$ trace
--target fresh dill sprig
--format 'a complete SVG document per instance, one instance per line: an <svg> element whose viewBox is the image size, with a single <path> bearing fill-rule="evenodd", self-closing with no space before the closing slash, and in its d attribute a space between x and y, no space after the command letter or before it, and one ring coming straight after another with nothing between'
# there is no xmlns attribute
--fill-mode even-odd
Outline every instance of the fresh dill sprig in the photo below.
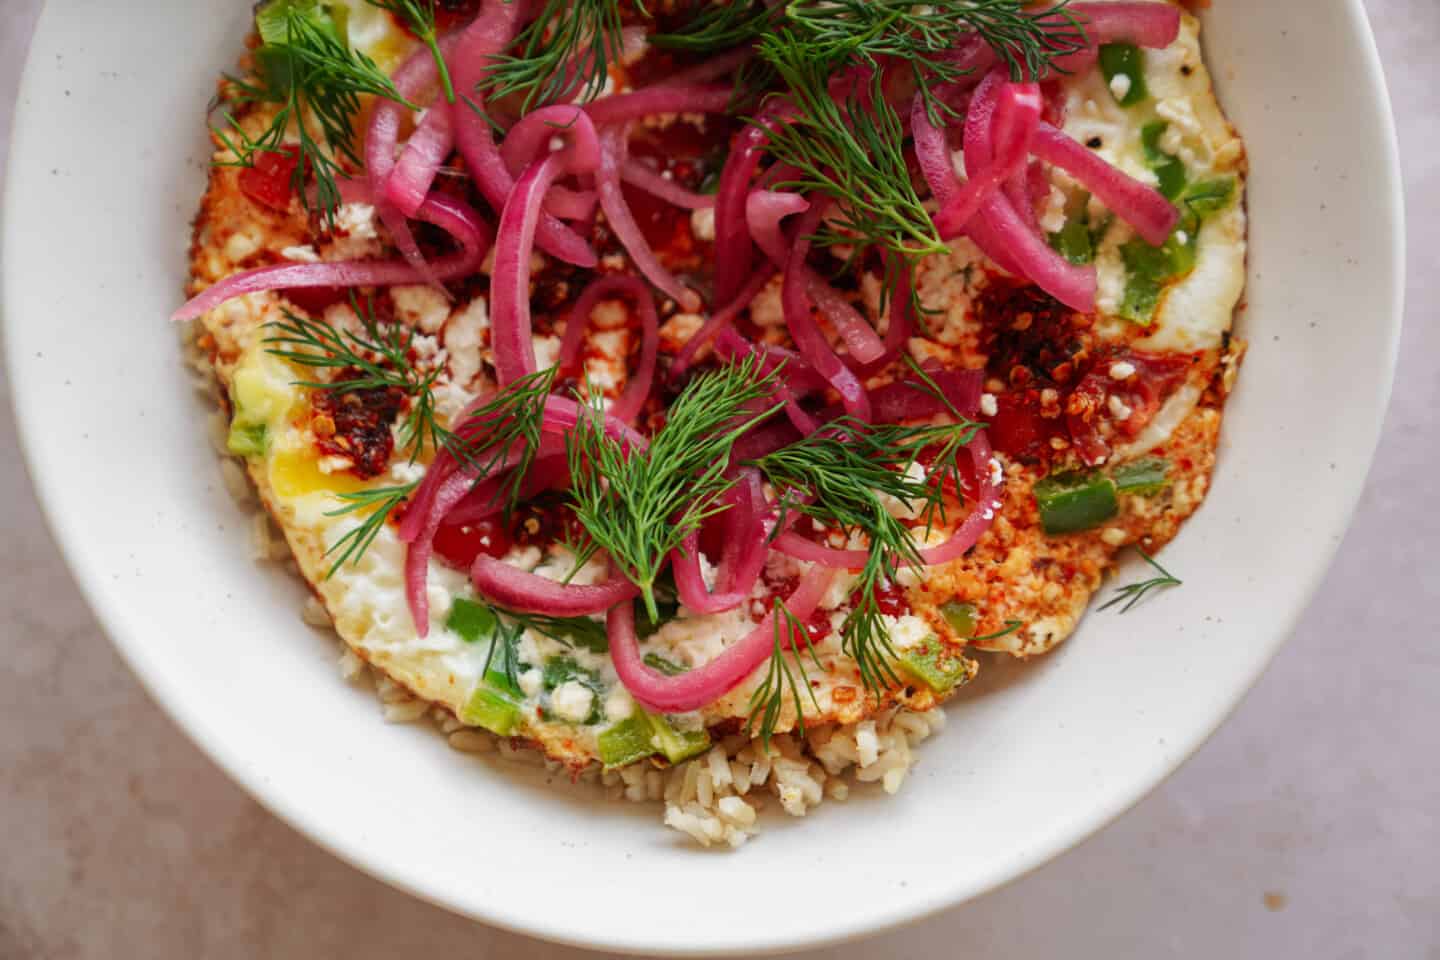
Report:
<svg viewBox="0 0 1440 960"><path fill-rule="evenodd" d="M811 56L842 65L861 65L877 69L884 65L902 64L909 68L917 90L933 110L936 105L933 86L959 79L966 72L947 56L971 37L980 37L994 50L1015 81L1045 74L1054 58L1077 51L1085 45L1085 36L1075 16L1066 10L1067 0L1041 11L1029 9L1019 0L944 0L920 5L906 0L794 0L785 7L786 20L802 37Z"/></svg>
<svg viewBox="0 0 1440 960"><path fill-rule="evenodd" d="M666 422L642 451L608 437L599 408L582 399L580 421L566 439L575 514L589 535L589 553L602 549L629 580L639 586L651 622L659 620L654 583L668 555L709 517L723 509L719 499L735 482L725 476L734 440L780 407L755 408L769 396L774 372L761 376L759 361L753 357L693 378L670 407Z"/></svg>
<svg viewBox="0 0 1440 960"><path fill-rule="evenodd" d="M995 640L1014 633L1024 627L1024 621L1016 620L1006 620L1004 629L983 635L967 638L967 643L974 643Z"/></svg>
<svg viewBox="0 0 1440 960"><path fill-rule="evenodd" d="M318 210L327 223L332 223L341 200L336 181L345 160L358 167L363 164L355 143L354 123L365 95L383 97L413 108L400 94L391 79L372 59L348 46L334 21L315 4L271 2L257 13L256 25L264 44L256 51L256 71L248 78L229 78L235 102L277 104L279 108L259 136L249 135L231 113L225 114L225 126L212 128L216 138L236 157L219 165L252 167L259 153L285 151L288 132L293 129L299 141L293 146L298 159L290 184L307 211ZM313 202L306 188L306 177L313 175L317 186ZM311 133L311 121L320 129L320 140Z"/></svg>
<svg viewBox="0 0 1440 960"><path fill-rule="evenodd" d="M651 652L644 655L643 661L645 665L667 676L677 676L687 672L688 668L674 662L656 653Z"/></svg>
<svg viewBox="0 0 1440 960"><path fill-rule="evenodd" d="M497 392L490 400L476 408L452 431L441 431L438 441L452 456L476 469L481 479L500 469L508 469L504 482L496 494L497 501L503 499L507 516L518 506L525 477L539 449L546 403L552 392L558 371L558 367L550 367L519 378Z"/></svg>
<svg viewBox="0 0 1440 960"><path fill-rule="evenodd" d="M795 112L774 127L768 150L778 160L798 167L803 175L786 185L827 195L837 202L841 218L825 226L815 239L823 245L877 246L911 261L946 249L928 213L923 209L905 160L903 122L887 98L883 79L886 72L905 68L936 122L940 112L953 113L937 96L936 87L958 79L965 71L949 54L972 37L988 43L1016 79L1044 74L1055 58L1082 48L1086 35L1063 2L1044 11L1027 10L1020 0L942 0L926 5L903 0L794 0L784 6L779 28L763 20L757 24L757 58L775 72L782 84L778 94Z"/></svg>
<svg viewBox="0 0 1440 960"><path fill-rule="evenodd" d="M1116 596L1096 609L1103 611L1122 603L1119 613L1127 612L1138 603L1151 591L1156 589L1182 585L1183 581L1175 577L1142 548L1137 546L1137 552L1148 564L1158 572L1157 576L1130 584L1116 590Z"/></svg>
<svg viewBox="0 0 1440 960"><path fill-rule="evenodd" d="M398 436L412 463L419 458L427 442L435 449L453 446L453 436L437 420L433 388L440 370L421 371L411 360L414 329L398 322L381 329L370 299L362 301L352 293L351 305L362 325L362 333L338 329L323 319L311 319L284 309L284 320L266 324L271 333L263 341L268 353L307 368L340 371L337 380L297 381L297 386L323 390L339 395L376 389L398 389L412 400Z"/></svg>
<svg viewBox="0 0 1440 960"><path fill-rule="evenodd" d="M744 1L732 3L701 0L691 5L695 13L673 32L656 32L648 38L650 44L661 49L678 50L708 54L753 41L776 19L776 11L760 0Z"/></svg>
<svg viewBox="0 0 1440 960"><path fill-rule="evenodd" d="M374 541L395 509L405 502L418 485L418 481L402 485L373 488L359 491L336 493L337 497L346 502L344 506L327 512L326 516L341 516L364 512L363 521L339 538L326 552L326 556L337 554L325 575L327 581L347 562L356 563Z"/></svg>
<svg viewBox="0 0 1440 960"><path fill-rule="evenodd" d="M781 510L794 510L846 535L861 533L869 542L867 558L854 586L855 603L841 626L842 650L855 660L864 686L873 693L899 682L893 666L895 656L881 606L881 593L896 580L902 566L922 567L921 552L909 527L890 512L895 501L917 516L926 530L944 515L946 476L957 476L959 453L974 437L979 425L961 417L956 423L911 425L873 424L844 416L802 439L753 461L779 493ZM934 452L930 467L917 477L913 468L928 451Z"/></svg>
<svg viewBox="0 0 1440 960"><path fill-rule="evenodd" d="M523 94L522 114L545 104L573 99L584 102L596 96L603 87L611 64L619 61L623 46L621 17L618 0L546 0L535 19L519 33L510 53L492 58L493 65L482 82L485 95L495 98Z"/></svg>
<svg viewBox="0 0 1440 960"><path fill-rule="evenodd" d="M601 653L608 651L608 636L605 624L587 617L563 617L540 614L525 613L498 606L492 606L493 611L500 617L507 618L522 628L531 630L573 649L577 646L592 652Z"/></svg>
<svg viewBox="0 0 1440 960"><path fill-rule="evenodd" d="M768 749L784 707L787 689L796 707L796 728L801 737L805 735L805 713L800 691L803 686L818 714L820 710L803 658L807 653L818 671L824 671L808 631L777 596L772 607L774 640L773 648L764 679L751 695L745 731L747 736L753 736L753 729L758 719L762 743ZM786 646L794 651L794 664L800 675L798 684L786 655Z"/></svg>
<svg viewBox="0 0 1440 960"><path fill-rule="evenodd" d="M779 186L822 194L836 201L838 216L821 226L815 242L830 246L880 247L911 262L947 249L915 189L903 152L904 132L899 115L884 99L878 71L867 81L859 79L842 100L829 91L834 64L813 58L809 48L788 29L766 35L759 44L762 57L775 69L786 88L786 101L796 109L792 116L772 124L768 150L778 161L797 167L799 175Z"/></svg>
<svg viewBox="0 0 1440 960"><path fill-rule="evenodd" d="M439 47L435 13L435 0L366 0L370 5L386 11L402 20L430 51L436 64L443 92L448 103L455 103L455 93L448 68Z"/></svg>

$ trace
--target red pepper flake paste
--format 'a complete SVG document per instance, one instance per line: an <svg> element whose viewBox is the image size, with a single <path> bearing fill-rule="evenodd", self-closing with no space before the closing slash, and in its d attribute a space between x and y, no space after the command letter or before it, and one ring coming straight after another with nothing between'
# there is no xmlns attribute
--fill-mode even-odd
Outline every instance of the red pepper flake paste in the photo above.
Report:
<svg viewBox="0 0 1440 960"><path fill-rule="evenodd" d="M387 470L393 447L392 425L405 403L404 392L395 387L378 387L344 392L317 390L311 398L312 408L311 428L322 455L348 458L351 462L351 472L364 479L375 477ZM341 380L360 375L358 370L342 370L337 378Z"/></svg>
<svg viewBox="0 0 1440 960"><path fill-rule="evenodd" d="M1151 420L1167 396L1183 382L1191 365L1202 359L1200 354L1151 354L1099 340L1094 330L1095 317L1070 310L1035 287L995 279L975 303L976 317L982 325L981 348L988 356L987 375L1004 386L996 393L996 413L989 418L989 437L997 450L1025 462L1044 465L1056 458L1074 456L1089 466L1105 462L1114 444L1135 438Z"/></svg>

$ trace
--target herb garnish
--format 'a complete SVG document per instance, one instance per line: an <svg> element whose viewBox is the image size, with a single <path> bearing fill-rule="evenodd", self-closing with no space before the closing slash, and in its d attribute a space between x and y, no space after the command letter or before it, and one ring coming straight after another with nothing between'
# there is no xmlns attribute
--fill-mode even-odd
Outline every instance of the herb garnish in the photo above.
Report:
<svg viewBox="0 0 1440 960"><path fill-rule="evenodd" d="M1182 585L1183 581L1175 577L1142 548L1136 546L1137 552L1159 575L1146 580L1136 582L1117 589L1115 596L1097 609L1103 611L1123 602L1119 612L1123 614L1139 603L1148 592L1155 589Z"/></svg>
<svg viewBox="0 0 1440 960"><path fill-rule="evenodd" d="M856 583L854 605L841 626L842 649L855 660L864 686L873 693L899 682L891 661L895 658L879 601L882 591L895 581L901 566L922 567L922 555L909 527L891 514L888 504L898 501L918 516L925 530L944 518L944 478L956 475L958 454L974 437L980 425L961 417L956 423L921 425L872 424L842 416L811 435L753 461L779 493L781 510L793 510L848 536L858 532L868 539L868 557ZM933 466L917 478L912 469L925 451L934 451Z"/></svg>
<svg viewBox="0 0 1440 960"><path fill-rule="evenodd" d="M800 693L803 686L818 714L820 707L810 683L803 656L807 653L818 671L824 672L808 631L780 599L776 598L772 609L774 638L774 646L764 679L751 695L745 731L749 737L758 719L760 726L760 737L767 750L782 712L787 688L795 704L797 714L796 728L801 736L805 735L804 708ZM801 676L798 684L785 654L786 647L794 651L795 666Z"/></svg>
<svg viewBox="0 0 1440 960"><path fill-rule="evenodd" d="M348 531L326 550L325 555L338 554L324 576L328 580L347 562L356 563L374 541L395 509L405 502L419 484L415 481L410 483L334 494L346 504L335 510L327 511L326 516L340 516L362 512L366 514L360 525Z"/></svg>
<svg viewBox="0 0 1440 960"><path fill-rule="evenodd" d="M535 19L521 31L513 46L514 53L497 56L481 85L488 96L497 98L524 92L521 113L555 102L573 99L584 101L594 98L604 86L610 65L620 59L623 43L620 10L618 0L546 0Z"/></svg>
<svg viewBox="0 0 1440 960"><path fill-rule="evenodd" d="M838 203L841 217L824 227L815 239L823 245L871 244L901 255L910 262L945 249L929 214L923 208L902 152L904 135L901 119L886 97L881 75L885 69L906 68L933 121L953 112L936 94L936 87L957 80L967 72L950 55L968 39L978 37L994 50L1014 79L1045 74L1054 59L1083 48L1085 33L1063 2L1043 11L1026 10L1018 0L948 0L922 5L903 0L796 0L784 6L778 26L761 10L723 20L714 14L704 27L725 27L727 38L744 27L755 31L758 59L783 81L779 96L796 111L786 122L774 125L769 150L778 160L798 167L803 175L788 185L825 194Z"/></svg>
<svg viewBox="0 0 1440 960"><path fill-rule="evenodd" d="M386 11L405 22L408 27L429 50L436 64L443 92L447 102L455 103L455 93L447 65L439 48L435 12L435 0L366 0L370 5Z"/></svg>
<svg viewBox="0 0 1440 960"><path fill-rule="evenodd" d="M752 357L694 378L669 408L666 423L651 439L647 449L637 451L607 436L601 411L590 403L582 403L580 422L566 439L575 515L588 533L587 554L603 549L626 577L640 588L650 620L658 620L654 583L669 553L676 548L708 518L723 509L719 499L735 482L725 476L734 440L780 407L754 408L768 397L774 372L761 377L760 362Z"/></svg>
<svg viewBox="0 0 1440 960"><path fill-rule="evenodd" d="M257 136L249 135L231 113L224 114L227 128L212 128L214 135L236 158L219 163L223 166L252 167L260 153L284 151L288 132L293 129L299 139L295 147L299 159L290 184L307 211L318 210L330 224L341 201L336 181L343 161L363 165L355 143L354 122L361 109L361 96L380 96L413 108L399 93L390 77L370 58L348 46L334 20L314 2L272 2L257 12L256 25L264 43L256 53L256 70L250 78L229 78L237 103L264 103L280 105L266 128ZM314 200L305 188L307 175L316 179ZM321 130L318 141L311 130L311 121Z"/></svg>
<svg viewBox="0 0 1440 960"><path fill-rule="evenodd" d="M1006 627L1001 630L988 634L971 637L966 640L967 643L972 643L995 640L1007 636L1016 632L1024 626L1024 622L1017 620L1005 620Z"/></svg>

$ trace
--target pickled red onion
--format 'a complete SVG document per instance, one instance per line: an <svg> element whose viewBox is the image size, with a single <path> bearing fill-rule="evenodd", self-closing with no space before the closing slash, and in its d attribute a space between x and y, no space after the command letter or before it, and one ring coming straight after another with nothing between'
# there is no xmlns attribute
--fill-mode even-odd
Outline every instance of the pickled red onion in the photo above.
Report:
<svg viewBox="0 0 1440 960"><path fill-rule="evenodd" d="M676 277L661 264L637 223L622 192L620 170L626 158L627 127L605 128L600 137L601 142L599 164L595 177L600 203L611 228L629 255L633 264L649 282L679 304L687 313L700 310L701 300L695 292L684 287Z"/></svg>
<svg viewBox="0 0 1440 960"><path fill-rule="evenodd" d="M219 281L180 307L172 316L173 321L188 321L200 316L229 299L248 294L275 290L329 287L386 286L422 283L425 279L416 268L401 260L378 260L279 264L238 273ZM462 202L436 192L430 196L417 212L421 220L438 226L450 233L462 247L460 251L432 263L433 274L442 280L467 276L475 272L489 247L490 238L479 215Z"/></svg>
<svg viewBox="0 0 1440 960"><path fill-rule="evenodd" d="M536 111L532 116L543 115L560 123L569 142L564 148L530 164L505 202L499 226L491 285L491 311L492 341L498 385L503 386L536 371L530 301L530 259L543 213L541 208L546 193L559 176L592 171L600 159L600 149L593 124L580 108L572 106L550 106Z"/></svg>
<svg viewBox="0 0 1440 960"><path fill-rule="evenodd" d="M639 595L639 588L617 575L599 584L583 585L555 581L495 559L482 552L476 556L471 569L472 583L480 594L503 606L516 611L564 617L572 617L605 612L618 604L630 607L626 602Z"/></svg>
<svg viewBox="0 0 1440 960"><path fill-rule="evenodd" d="M495 211L503 211L515 186L515 179L506 167L485 114L486 105L478 93L471 95L462 91L474 91L484 78L494 55L500 53L514 36L525 4L516 0L484 0L480 13L456 39L452 57L448 58L456 90L462 92L453 107L456 144L481 194ZM567 263L586 268L594 267L599 261L589 243L549 213L542 213L535 228L535 243L546 253Z"/></svg>
<svg viewBox="0 0 1440 960"><path fill-rule="evenodd" d="M715 196L689 190L670 180L631 157L622 164L621 174L622 180L650 194L681 208L693 210L714 208Z"/></svg>
<svg viewBox="0 0 1440 960"><path fill-rule="evenodd" d="M1131 177L1105 161L1059 129L1042 122L1037 127L1032 149L1037 157L1067 172L1119 217L1129 223L1144 240L1153 246L1163 245L1179 221L1179 213L1176 207L1155 189Z"/></svg>
<svg viewBox="0 0 1440 960"><path fill-rule="evenodd" d="M710 662L673 677L659 673L643 663L635 630L633 604L623 603L611 608L606 621L612 660L620 679L635 700L652 710L668 713L686 712L709 705L742 683L773 651L777 627L772 610L749 633ZM834 570L816 566L804 574L794 592L783 602L790 614L803 622L814 612L834 576Z"/></svg>

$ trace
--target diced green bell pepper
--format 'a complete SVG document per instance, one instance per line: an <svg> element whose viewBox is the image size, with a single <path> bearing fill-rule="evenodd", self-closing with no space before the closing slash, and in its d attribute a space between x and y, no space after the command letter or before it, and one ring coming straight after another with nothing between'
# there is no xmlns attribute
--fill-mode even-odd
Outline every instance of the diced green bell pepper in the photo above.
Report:
<svg viewBox="0 0 1440 960"><path fill-rule="evenodd" d="M499 625L499 620L492 608L485 604L457 596L453 601L446 622L446 627L456 633L467 643L475 643L493 634Z"/></svg>
<svg viewBox="0 0 1440 960"><path fill-rule="evenodd" d="M1182 219L1182 228L1197 229L1204 220L1228 206L1234 197L1236 184L1233 177L1221 177L1194 183L1185 192L1182 203L1193 220L1193 227L1188 227Z"/></svg>
<svg viewBox="0 0 1440 960"><path fill-rule="evenodd" d="M605 767L623 766L652 755L655 751L654 734L647 714L637 708L630 716L601 732L597 739L598 754Z"/></svg>
<svg viewBox="0 0 1440 960"><path fill-rule="evenodd" d="M262 456L267 452L269 444L268 426L264 423L252 424L245 424L238 420L232 420L227 438L227 449L230 453L240 456Z"/></svg>
<svg viewBox="0 0 1440 960"><path fill-rule="evenodd" d="M1149 98L1144 75L1144 53L1137 45L1126 43L1101 44L1099 51L1099 61L1103 76L1118 104L1125 107L1133 106ZM1126 77L1123 96L1116 93L1115 77Z"/></svg>
<svg viewBox="0 0 1440 960"><path fill-rule="evenodd" d="M501 736L509 736L520 725L521 709L518 699L504 691L495 688L490 682L492 674L486 673L486 679L473 692L461 712L460 720L469 725L482 727Z"/></svg>
<svg viewBox="0 0 1440 960"><path fill-rule="evenodd" d="M1183 163L1176 157L1161 150L1159 142L1168 127L1165 121L1156 121L1142 127L1141 134L1142 147L1148 164L1157 177L1159 190L1167 199L1174 200L1180 196L1187 182L1187 176Z"/></svg>
<svg viewBox="0 0 1440 960"><path fill-rule="evenodd" d="M1198 182L1185 189L1180 201L1182 215L1176 230L1161 247L1154 247L1137 238L1124 243L1119 250L1127 269L1127 286L1119 313L1122 317L1143 325L1151 323L1165 283L1190 273L1196 263L1199 233L1205 219L1227 206L1234 197L1235 180L1227 177Z"/></svg>
<svg viewBox="0 0 1440 960"><path fill-rule="evenodd" d="M605 767L621 766L660 752L673 764L694 757L709 748L711 741L707 731L678 731L663 717L651 714L638 707L630 716L600 733L597 739L598 752Z"/></svg>
<svg viewBox="0 0 1440 960"><path fill-rule="evenodd" d="M940 611L947 623L959 636L967 638L974 635L978 619L978 610L974 604L955 601L948 601L941 606Z"/></svg>
<svg viewBox="0 0 1440 960"><path fill-rule="evenodd" d="M944 694L968 682L974 676L972 664L962 656L952 651L933 636L926 639L921 645L904 650L898 655L897 662L912 675L923 682L938 694Z"/></svg>
<svg viewBox="0 0 1440 960"><path fill-rule="evenodd" d="M1121 493L1144 496L1160 492L1168 485L1169 462L1163 458L1151 456L1135 460L1115 468L1111 475L1117 489Z"/></svg>
<svg viewBox="0 0 1440 960"><path fill-rule="evenodd" d="M1045 533L1052 535L1067 534L1092 529L1117 515L1119 510L1115 484L1110 478L1098 473L1069 472L1048 476L1035 484L1034 494Z"/></svg>
<svg viewBox="0 0 1440 960"><path fill-rule="evenodd" d="M1046 533L1052 535L1080 532L1093 529L1119 514L1118 494L1145 496L1157 493L1168 485L1169 462L1161 457L1145 457L1119 466L1109 475L1095 471L1073 471L1051 475L1038 482L1034 488L1034 495Z"/></svg>
<svg viewBox="0 0 1440 960"><path fill-rule="evenodd" d="M678 731L661 717L651 717L655 727L656 738L661 750L672 764L681 762L706 751L711 746L711 740L707 731L703 730L693 731Z"/></svg>
<svg viewBox="0 0 1440 960"><path fill-rule="evenodd" d="M1090 197L1089 192L1081 191L1070 198L1066 206L1066 222L1060 231L1048 234L1048 240L1052 248L1072 264L1085 265L1093 262L1097 237L1090 224L1088 208Z"/></svg>

